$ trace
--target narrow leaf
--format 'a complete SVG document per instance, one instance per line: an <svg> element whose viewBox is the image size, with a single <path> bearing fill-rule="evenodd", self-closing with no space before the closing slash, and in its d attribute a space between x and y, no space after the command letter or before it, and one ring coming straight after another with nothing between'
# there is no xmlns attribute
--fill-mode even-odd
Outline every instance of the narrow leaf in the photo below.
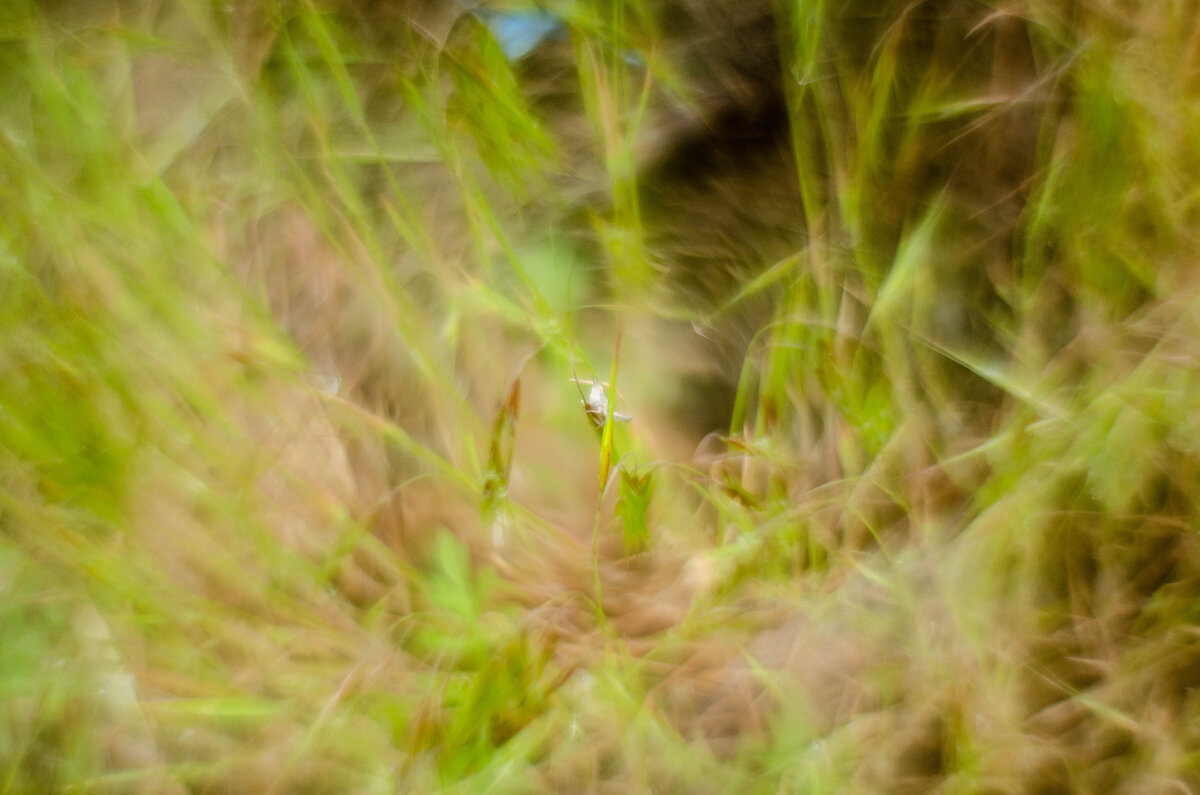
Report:
<svg viewBox="0 0 1200 795"><path fill-rule="evenodd" d="M599 486L600 493L603 494L610 473L613 456L613 441L614 413L616 393L616 380L618 367L621 332L618 331L614 352L609 380L607 410L601 443L600 473Z"/></svg>

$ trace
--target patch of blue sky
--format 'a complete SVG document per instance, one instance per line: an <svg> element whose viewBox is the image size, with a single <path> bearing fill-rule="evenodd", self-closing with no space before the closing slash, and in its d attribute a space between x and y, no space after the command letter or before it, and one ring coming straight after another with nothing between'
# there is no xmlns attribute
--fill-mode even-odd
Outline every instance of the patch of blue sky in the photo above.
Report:
<svg viewBox="0 0 1200 795"><path fill-rule="evenodd" d="M473 13L480 18L489 29L508 61L517 61L524 57L549 37L564 35L566 28L562 20L549 12L539 10L502 12L479 8L474 8Z"/></svg>

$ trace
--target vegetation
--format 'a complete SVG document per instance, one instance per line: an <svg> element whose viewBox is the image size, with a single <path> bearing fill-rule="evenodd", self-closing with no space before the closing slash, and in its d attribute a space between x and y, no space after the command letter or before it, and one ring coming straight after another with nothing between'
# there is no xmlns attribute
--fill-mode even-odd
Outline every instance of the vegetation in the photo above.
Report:
<svg viewBox="0 0 1200 795"><path fill-rule="evenodd" d="M729 31L766 30L769 53L749 69L703 2L555 2L528 48L506 39L496 17L450 4L322 2L5 2L0 18L0 791L565 792L1200 791L1200 191L1200 9L1195 2L757 2Z"/></svg>

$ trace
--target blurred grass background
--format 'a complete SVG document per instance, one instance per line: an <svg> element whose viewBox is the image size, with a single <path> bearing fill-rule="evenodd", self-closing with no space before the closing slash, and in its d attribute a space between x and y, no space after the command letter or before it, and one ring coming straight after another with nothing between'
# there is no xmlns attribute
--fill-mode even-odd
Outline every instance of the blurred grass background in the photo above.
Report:
<svg viewBox="0 0 1200 795"><path fill-rule="evenodd" d="M1196 2L716 2L628 0L477 9L434 2L10 2L0 15L0 792L179 792L1188 792L1200 790L1199 296L1200 8ZM582 407L595 380L610 384L599 430Z"/></svg>

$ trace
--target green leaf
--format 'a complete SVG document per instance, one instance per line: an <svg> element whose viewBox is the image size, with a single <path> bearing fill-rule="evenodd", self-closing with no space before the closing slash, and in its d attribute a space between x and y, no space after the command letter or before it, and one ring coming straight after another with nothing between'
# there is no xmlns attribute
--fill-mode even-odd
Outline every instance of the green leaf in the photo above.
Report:
<svg viewBox="0 0 1200 795"><path fill-rule="evenodd" d="M479 599L472 581L470 557L466 547L448 531L443 530L437 534L434 545L434 559L437 571L429 583L429 597L436 605L469 619L477 618L480 611Z"/></svg>
<svg viewBox="0 0 1200 795"><path fill-rule="evenodd" d="M616 511L622 522L624 547L627 555L642 551L649 545L650 535L646 514L651 500L653 488L651 471L639 476L636 473L622 469Z"/></svg>

